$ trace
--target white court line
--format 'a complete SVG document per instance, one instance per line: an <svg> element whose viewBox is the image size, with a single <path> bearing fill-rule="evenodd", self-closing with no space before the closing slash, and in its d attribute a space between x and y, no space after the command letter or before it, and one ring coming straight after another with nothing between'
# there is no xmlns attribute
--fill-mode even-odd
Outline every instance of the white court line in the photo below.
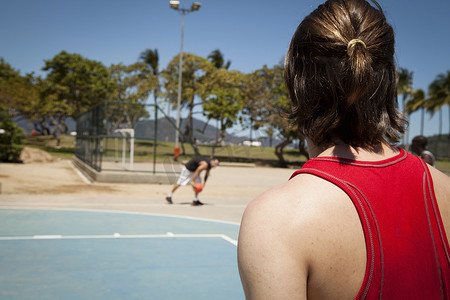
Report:
<svg viewBox="0 0 450 300"><path fill-rule="evenodd" d="M35 235L34 234L33 239L58 239L62 238L62 235Z"/></svg>
<svg viewBox="0 0 450 300"><path fill-rule="evenodd" d="M68 162L69 164L72 168L79 176L85 183L89 184L93 183L80 171L79 170L79 169L75 167L72 161L70 159Z"/></svg>
<svg viewBox="0 0 450 300"><path fill-rule="evenodd" d="M128 203L108 203L109 206L114 207L168 207L168 203L132 203L126 202ZM209 204L209 206L216 208L229 208L233 207L238 208L245 208L248 204ZM56 205L59 203L51 202L39 202L35 205ZM26 202L22 202L16 201L12 204L21 205L29 205L34 203ZM63 205L74 204L80 205L80 203L75 201L67 202L62 203ZM90 206L95 206L93 207L100 205L97 203L84 203L81 205ZM190 201L189 205L177 204L182 206L190 206ZM8 208L13 208L15 207L1 206ZM178 205L175 203L174 207ZM106 209L101 211L107 211ZM87 197L92 197L91 195ZM207 218L203 220L208 220ZM233 224L238 224L237 222ZM10 204L12 203L7 203ZM95 210L98 211L100 210Z"/></svg>
<svg viewBox="0 0 450 300"><path fill-rule="evenodd" d="M237 246L238 242L237 240L232 239L229 237L225 235L222 235L222 238L234 245Z"/></svg>
<svg viewBox="0 0 450 300"><path fill-rule="evenodd" d="M123 235L119 233L115 233L111 235L66 235L68 236L60 235L42 235L26 236L22 236L0 237L0 241L17 240L38 240L61 239L125 239L141 239L164 238L220 238L236 246L237 246L237 241L223 234L176 234L169 232L165 234L151 234L129 235Z"/></svg>
<svg viewBox="0 0 450 300"><path fill-rule="evenodd" d="M23 204L24 206L12 206L8 205L2 206L0 202L0 210L3 209L34 210L55 211L66 211L85 212L104 213L121 214L136 215L155 216L173 218L185 219L192 220L225 224L234 225L240 226L240 223L228 221L219 220L203 218L187 216L156 213L139 212L125 211L96 209L74 208L63 208L46 207L26 206L32 204L30 203L13 202L16 204ZM39 204L45 204L45 202L39 202ZM49 204L53 205L56 203L49 203ZM165 203L164 206L168 206ZM11 202L7 204L12 204Z"/></svg>

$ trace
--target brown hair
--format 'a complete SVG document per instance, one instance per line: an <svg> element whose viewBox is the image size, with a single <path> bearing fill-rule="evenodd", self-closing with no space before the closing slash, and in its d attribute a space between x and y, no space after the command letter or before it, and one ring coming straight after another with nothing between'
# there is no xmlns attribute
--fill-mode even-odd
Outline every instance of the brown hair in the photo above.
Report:
<svg viewBox="0 0 450 300"><path fill-rule="evenodd" d="M397 73L394 60L394 31L387 21L380 6L376 1L372 1L376 7L363 0L328 0L303 20L298 27L291 41L285 63L285 80L290 95L292 111L290 118L298 125L299 131L320 147L327 147L333 145L333 138L338 137L347 144L357 147L372 147L384 140L394 143L398 141L400 133L404 132L405 120L397 109Z"/></svg>

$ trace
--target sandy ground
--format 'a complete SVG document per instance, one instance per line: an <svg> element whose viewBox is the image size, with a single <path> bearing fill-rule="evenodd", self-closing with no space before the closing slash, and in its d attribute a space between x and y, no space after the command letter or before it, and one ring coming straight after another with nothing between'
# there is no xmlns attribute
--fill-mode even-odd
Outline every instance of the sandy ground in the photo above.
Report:
<svg viewBox="0 0 450 300"><path fill-rule="evenodd" d="M200 200L207 205L193 208L190 204L193 198L193 193L191 187L181 187L173 196L174 205L166 204L164 198L171 189L172 185L92 183L87 183L79 174L70 159L52 159L47 157L47 159L29 159L26 163L18 164L0 163L0 207L42 208L49 209L81 209L134 212L185 216L239 223L246 206L252 199L269 188L286 181L292 173L292 169L220 166L212 170L204 190L200 195Z"/></svg>

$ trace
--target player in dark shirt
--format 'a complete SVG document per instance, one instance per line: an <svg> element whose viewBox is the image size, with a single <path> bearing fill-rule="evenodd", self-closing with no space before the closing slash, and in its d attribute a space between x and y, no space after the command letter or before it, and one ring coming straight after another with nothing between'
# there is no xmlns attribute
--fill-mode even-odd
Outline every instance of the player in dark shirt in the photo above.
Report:
<svg viewBox="0 0 450 300"><path fill-rule="evenodd" d="M183 168L178 179L177 183L173 186L172 190L166 198L166 201L170 204L172 204L172 195L180 186L184 186L190 183L193 185L196 184L203 184L200 175L201 171L206 171L204 178L203 186L205 185L210 172L211 168L215 167L219 165L219 160L214 158L210 159L202 157L196 157L187 162ZM192 205L195 206L204 205L198 198L199 191L194 189L195 196Z"/></svg>

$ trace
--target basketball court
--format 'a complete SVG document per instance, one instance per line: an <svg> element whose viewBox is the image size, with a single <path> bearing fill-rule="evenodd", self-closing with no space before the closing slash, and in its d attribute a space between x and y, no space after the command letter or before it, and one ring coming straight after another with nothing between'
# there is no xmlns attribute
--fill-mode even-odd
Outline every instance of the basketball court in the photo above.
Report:
<svg viewBox="0 0 450 300"><path fill-rule="evenodd" d="M212 299L244 299L237 268L236 248L239 224L182 217L133 213L74 210L22 209L0 208L0 290L2 299Z"/></svg>
<svg viewBox="0 0 450 300"><path fill-rule="evenodd" d="M1 195L0 200L0 299L244 299L237 264L237 243L240 219L247 204L256 196L272 186L286 181L293 170L251 167L231 167L221 166L214 169L200 198L206 205L199 207L191 206L193 191L186 186L175 194L173 205L168 205L164 199L172 185L85 183L66 160L51 163L11 164L0 164Z"/></svg>

